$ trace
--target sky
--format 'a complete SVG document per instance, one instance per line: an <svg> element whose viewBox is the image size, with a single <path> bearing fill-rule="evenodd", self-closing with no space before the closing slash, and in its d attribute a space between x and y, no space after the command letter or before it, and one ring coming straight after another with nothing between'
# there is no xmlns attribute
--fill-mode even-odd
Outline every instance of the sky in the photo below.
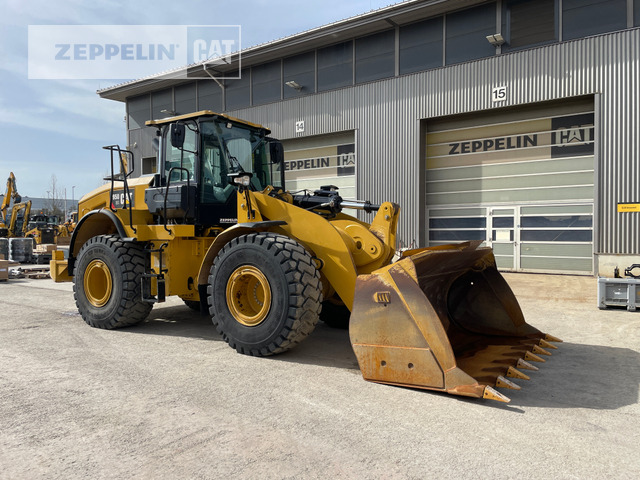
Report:
<svg viewBox="0 0 640 480"><path fill-rule="evenodd" d="M48 198L54 175L61 198L77 199L102 184L102 178L110 170L108 154L100 147L112 144L126 145L125 103L100 98L95 91L132 79L106 80L37 80L28 78L28 25L241 25L242 49L264 43L396 3L392 0L307 0L303 1L261 0L156 0L152 1L98 0L0 0L0 194L4 194L6 178L14 171L18 192L23 196Z"/></svg>

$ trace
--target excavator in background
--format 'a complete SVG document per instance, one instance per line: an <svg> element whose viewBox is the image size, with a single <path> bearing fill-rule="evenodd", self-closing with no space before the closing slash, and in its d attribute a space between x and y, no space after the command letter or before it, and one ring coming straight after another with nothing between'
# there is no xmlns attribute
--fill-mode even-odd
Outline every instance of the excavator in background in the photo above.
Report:
<svg viewBox="0 0 640 480"><path fill-rule="evenodd" d="M7 237L9 236L7 223L9 218L9 207L12 201L16 204L21 203L21 196L17 193L16 181L14 173L10 172L7 182L5 194L3 198L2 204L0 204L0 237Z"/></svg>
<svg viewBox="0 0 640 480"><path fill-rule="evenodd" d="M32 203L29 201L22 203L22 199L17 190L15 174L11 171L6 183L6 190L0 209L0 237L20 237L25 236ZM9 208L13 200L13 206L9 215Z"/></svg>
<svg viewBox="0 0 640 480"><path fill-rule="evenodd" d="M542 362L560 340L527 324L514 295L497 268L492 250L474 242L404 251L394 264L399 205L388 201L381 204L341 198L336 187L326 185L313 192L289 193L285 188L283 147L266 128L208 110L146 122L158 132L159 174L130 179L134 163L133 154L116 146L103 147L111 152L111 175L109 183L84 196L79 203L79 221L71 237L67 261L59 250L51 261L51 274L55 281L73 281L75 302L84 321L93 327L111 329L137 324L147 317L154 303L163 302L169 294L179 296L188 306L209 315L222 338L239 353L266 357L292 349L310 334L328 311L332 317L337 309L347 314L350 340L364 378L370 381L506 402L510 399L495 388L521 389L512 379L529 379L522 369L537 370L532 362ZM376 215L369 223L342 212L348 208ZM120 165L120 173L114 173L114 158Z"/></svg>
<svg viewBox="0 0 640 480"><path fill-rule="evenodd" d="M1 236L5 236L9 238L20 237L25 237L28 230L28 224L27 220L30 214L32 202L29 199L27 202L19 203L13 205L8 225L6 227L6 235L0 235Z"/></svg>

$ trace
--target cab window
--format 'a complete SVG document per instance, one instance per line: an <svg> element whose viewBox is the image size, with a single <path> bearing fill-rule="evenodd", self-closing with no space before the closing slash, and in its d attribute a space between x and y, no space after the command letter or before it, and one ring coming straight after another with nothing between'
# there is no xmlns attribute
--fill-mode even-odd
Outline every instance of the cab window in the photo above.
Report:
<svg viewBox="0 0 640 480"><path fill-rule="evenodd" d="M166 152L164 169L166 178L170 179L171 183L179 181L195 181L196 175L197 141L197 136L193 126L186 125L185 134L185 141L182 149L178 148L172 146L169 136L169 128L165 132L165 138Z"/></svg>

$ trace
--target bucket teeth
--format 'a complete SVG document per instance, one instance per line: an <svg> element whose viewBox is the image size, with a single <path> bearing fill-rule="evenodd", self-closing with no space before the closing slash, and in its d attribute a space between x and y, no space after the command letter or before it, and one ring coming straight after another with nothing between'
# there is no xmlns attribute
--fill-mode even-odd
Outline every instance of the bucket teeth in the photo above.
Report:
<svg viewBox="0 0 640 480"><path fill-rule="evenodd" d="M562 340L549 334L545 334L545 340L551 342L561 343L564 341Z"/></svg>
<svg viewBox="0 0 640 480"><path fill-rule="evenodd" d="M534 371L538 371L539 369L533 365L529 363L523 359L518 359L516 367L522 369L524 369Z"/></svg>
<svg viewBox="0 0 640 480"><path fill-rule="evenodd" d="M526 352L524 358L527 361L533 361L543 363L547 361L531 352Z"/></svg>
<svg viewBox="0 0 640 480"><path fill-rule="evenodd" d="M515 390L519 390L522 388L521 387L513 382L502 376L498 376L496 380L496 386L498 387L510 389Z"/></svg>
<svg viewBox="0 0 640 480"><path fill-rule="evenodd" d="M493 388L489 386L486 386L483 393L483 398L502 402L509 403L510 399Z"/></svg>
<svg viewBox="0 0 640 480"><path fill-rule="evenodd" d="M532 352L535 354L539 354L544 355L551 356L551 353L544 349L536 345L533 346Z"/></svg>
<svg viewBox="0 0 640 480"><path fill-rule="evenodd" d="M551 349L558 349L558 347L547 341L541 338L538 344L541 347Z"/></svg>
<svg viewBox="0 0 640 480"><path fill-rule="evenodd" d="M526 380L530 380L530 377L521 372L515 368L513 367L509 367L506 374L507 377L516 378Z"/></svg>

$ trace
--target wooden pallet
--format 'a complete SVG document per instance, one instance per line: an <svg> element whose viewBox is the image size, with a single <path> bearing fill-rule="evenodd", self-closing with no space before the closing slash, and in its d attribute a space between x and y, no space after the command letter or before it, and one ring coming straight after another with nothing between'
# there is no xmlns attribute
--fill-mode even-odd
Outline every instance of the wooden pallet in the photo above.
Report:
<svg viewBox="0 0 640 480"><path fill-rule="evenodd" d="M39 279L50 278L50 270L49 266L25 266L17 268L10 269L9 274L10 278L15 279L22 278Z"/></svg>

